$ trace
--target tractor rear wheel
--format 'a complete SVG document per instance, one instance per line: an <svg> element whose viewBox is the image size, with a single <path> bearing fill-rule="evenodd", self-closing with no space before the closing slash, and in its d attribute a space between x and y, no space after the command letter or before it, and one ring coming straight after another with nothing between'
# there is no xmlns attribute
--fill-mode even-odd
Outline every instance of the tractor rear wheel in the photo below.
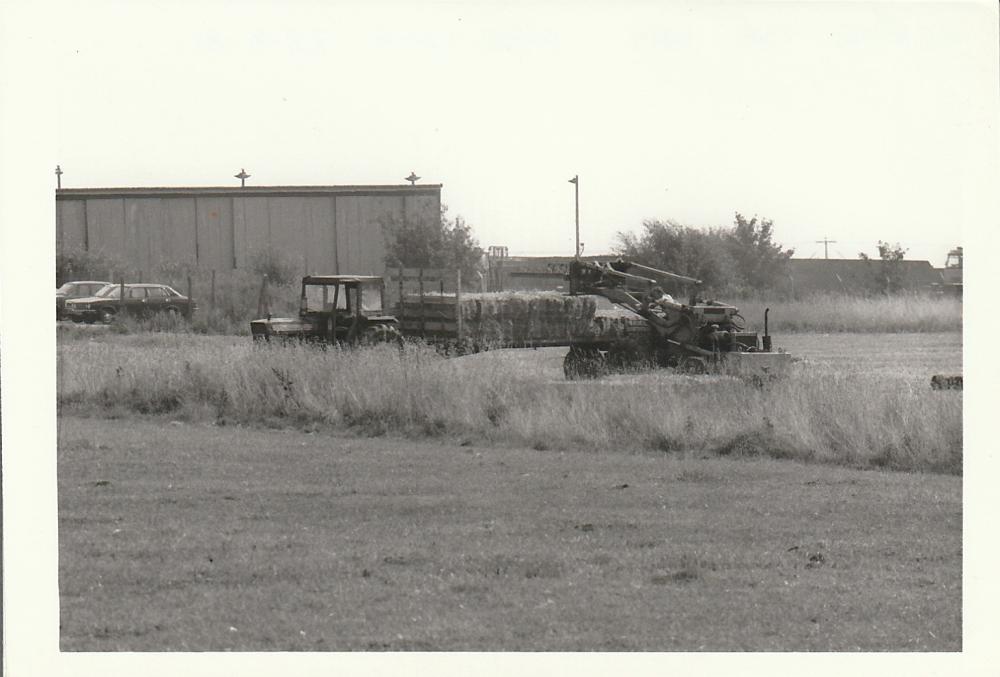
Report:
<svg viewBox="0 0 1000 677"><path fill-rule="evenodd" d="M636 371L640 369L645 361L644 357L644 353L639 343L630 339L626 339L612 345L607 354L607 367L617 372L627 372Z"/></svg>
<svg viewBox="0 0 1000 677"><path fill-rule="evenodd" d="M564 359L564 374L569 381L581 378L596 378L602 375L606 370L605 359L597 348L572 346Z"/></svg>

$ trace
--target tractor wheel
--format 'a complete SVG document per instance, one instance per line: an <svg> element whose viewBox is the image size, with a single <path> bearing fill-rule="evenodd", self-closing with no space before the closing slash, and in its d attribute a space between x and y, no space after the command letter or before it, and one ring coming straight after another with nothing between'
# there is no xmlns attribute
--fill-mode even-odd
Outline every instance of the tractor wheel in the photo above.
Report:
<svg viewBox="0 0 1000 677"><path fill-rule="evenodd" d="M624 340L613 345L609 350L607 356L607 364L610 369L619 372L628 372L638 370L644 362L642 350L637 342L633 340Z"/></svg>
<svg viewBox="0 0 1000 677"><path fill-rule="evenodd" d="M689 374L696 375L703 375L708 373L708 365L704 358L691 356L685 356L680 359L677 367L678 371Z"/></svg>
<svg viewBox="0 0 1000 677"><path fill-rule="evenodd" d="M574 380L582 378L596 378L602 375L606 370L605 359L598 349L574 346L571 347L564 360L564 375L569 380Z"/></svg>
<svg viewBox="0 0 1000 677"><path fill-rule="evenodd" d="M402 335L395 326L384 324L378 324L368 328L362 336L361 343L364 345L377 345L402 341Z"/></svg>

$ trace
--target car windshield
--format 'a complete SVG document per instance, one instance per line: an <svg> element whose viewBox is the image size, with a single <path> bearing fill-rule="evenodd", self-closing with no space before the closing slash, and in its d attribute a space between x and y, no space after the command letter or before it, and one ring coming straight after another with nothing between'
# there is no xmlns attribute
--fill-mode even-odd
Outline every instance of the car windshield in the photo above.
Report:
<svg viewBox="0 0 1000 677"><path fill-rule="evenodd" d="M65 283L57 289L57 293L68 293L73 290L75 285L72 283Z"/></svg>
<svg viewBox="0 0 1000 677"><path fill-rule="evenodd" d="M97 292L94 296L105 298L119 298L120 294L120 285L106 285Z"/></svg>

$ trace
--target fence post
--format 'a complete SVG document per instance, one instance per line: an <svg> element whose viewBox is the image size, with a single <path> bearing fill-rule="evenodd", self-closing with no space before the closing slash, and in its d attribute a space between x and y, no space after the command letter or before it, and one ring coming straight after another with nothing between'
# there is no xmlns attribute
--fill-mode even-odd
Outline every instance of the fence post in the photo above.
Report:
<svg viewBox="0 0 1000 677"><path fill-rule="evenodd" d="M124 319L125 301L125 279L123 275L120 279L119 286L120 295L119 298L119 317Z"/></svg>
<svg viewBox="0 0 1000 677"><path fill-rule="evenodd" d="M398 319L401 323L404 309L403 305L404 295L404 269L401 264L399 269L398 286L399 295L398 298Z"/></svg>
<svg viewBox="0 0 1000 677"><path fill-rule="evenodd" d="M424 292L423 269L422 267L418 269L418 284L419 296L420 318L420 330L421 338L425 338L425 318L426 316L424 304Z"/></svg>
<svg viewBox="0 0 1000 677"><path fill-rule="evenodd" d="M456 270L456 301L455 305L456 309L457 337L460 342L463 338L463 323L461 301L461 289L462 285L461 270L460 268Z"/></svg>
<svg viewBox="0 0 1000 677"><path fill-rule="evenodd" d="M216 301L216 272L214 268L211 272L210 302L210 305L213 310L215 309Z"/></svg>
<svg viewBox="0 0 1000 677"><path fill-rule="evenodd" d="M270 315L268 292L268 276L265 272L262 276L262 281L258 299L257 313L259 317Z"/></svg>

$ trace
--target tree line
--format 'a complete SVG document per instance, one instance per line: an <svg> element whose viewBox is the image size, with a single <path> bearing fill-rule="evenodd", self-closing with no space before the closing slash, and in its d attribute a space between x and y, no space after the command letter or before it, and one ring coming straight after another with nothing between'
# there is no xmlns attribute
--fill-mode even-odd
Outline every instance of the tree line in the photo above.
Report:
<svg viewBox="0 0 1000 677"><path fill-rule="evenodd" d="M744 297L784 290L789 278L789 262L795 250L774 241L774 220L756 216L749 218L736 211L732 226L702 228L684 225L672 220L646 219L637 232L618 232L611 253L645 265L701 280L703 293ZM483 253L472 228L461 216L448 217L447 206L442 206L440 218L405 220L390 217L381 224L386 237L386 266L391 267L412 267L461 269L464 280L475 280L480 269ZM864 286L870 293L892 294L903 287L903 261L906 251L902 246L881 241L877 244L878 256L874 258L860 252L858 258L866 262Z"/></svg>

